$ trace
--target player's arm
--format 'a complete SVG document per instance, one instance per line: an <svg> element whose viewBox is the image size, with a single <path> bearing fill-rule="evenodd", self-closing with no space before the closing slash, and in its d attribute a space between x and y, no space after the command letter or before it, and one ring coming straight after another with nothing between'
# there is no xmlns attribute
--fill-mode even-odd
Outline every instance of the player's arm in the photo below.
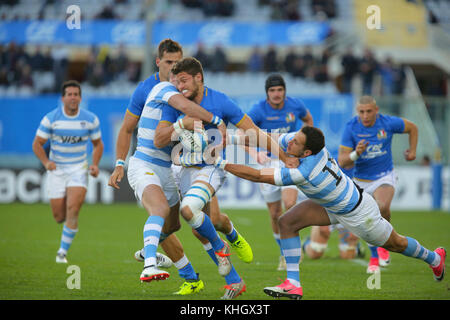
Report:
<svg viewBox="0 0 450 320"><path fill-rule="evenodd" d="M93 146L92 159L92 163L89 167L89 172L93 177L97 177L99 173L99 169L98 166L104 150L104 145L101 138L98 139L92 140L91 139Z"/></svg>
<svg viewBox="0 0 450 320"><path fill-rule="evenodd" d="M160 121L158 124L157 128L155 129L154 144L155 147L160 149L163 148L169 144L172 140L173 135L175 131L174 127L175 123L172 123L168 121ZM179 120L182 121L182 119Z"/></svg>
<svg viewBox="0 0 450 320"><path fill-rule="evenodd" d="M405 126L404 133L407 133L409 136L409 149L406 150L404 154L406 160L409 161L415 160L416 156L416 152L418 141L418 129L416 125L412 122L406 119L403 119L405 123Z"/></svg>
<svg viewBox="0 0 450 320"><path fill-rule="evenodd" d="M309 126L313 126L314 124L313 118L309 110L308 109L306 115L302 118L301 119L305 125Z"/></svg>
<svg viewBox="0 0 450 320"><path fill-rule="evenodd" d="M256 133L256 142L258 147L261 147L271 151L273 154L278 155L279 159L283 161L287 166L297 167L300 161L296 158L286 156L288 155L284 151L278 144L271 136L267 134L254 124L250 117L245 114L242 119L236 126L241 129L247 132L247 130L251 130Z"/></svg>
<svg viewBox="0 0 450 320"><path fill-rule="evenodd" d="M116 165L114 170L110 177L108 184L117 189L121 188L117 185L122 179L124 175L123 161L125 160L129 150L133 133L139 121L139 117L133 114L127 110L121 127L117 138L116 147Z"/></svg>
<svg viewBox="0 0 450 320"><path fill-rule="evenodd" d="M247 180L255 182L262 183L275 184L274 175L274 168L264 168L260 170L252 168L248 166L236 164L230 164L228 163L224 165L224 170L228 171L234 175Z"/></svg>
<svg viewBox="0 0 450 320"><path fill-rule="evenodd" d="M47 170L51 170L49 171L56 169L56 164L48 159L48 158L43 146L47 141L48 139L43 138L37 135L36 135L33 141L32 145L32 149L36 156L41 162L46 169Z"/></svg>
<svg viewBox="0 0 450 320"><path fill-rule="evenodd" d="M358 142L358 143L355 149L353 149L349 147L341 145L339 148L338 158L338 162L340 166L346 169L349 169L353 167L356 161L362 154L366 149L369 143L363 139Z"/></svg>

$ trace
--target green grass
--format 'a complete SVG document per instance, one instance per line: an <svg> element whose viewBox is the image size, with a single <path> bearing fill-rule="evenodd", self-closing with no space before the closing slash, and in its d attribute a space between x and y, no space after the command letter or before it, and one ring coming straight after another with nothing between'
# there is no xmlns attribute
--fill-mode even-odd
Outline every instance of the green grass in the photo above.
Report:
<svg viewBox="0 0 450 320"><path fill-rule="evenodd" d="M182 282L175 267L170 268L171 277L165 281L140 284L139 277L143 265L133 259L133 253L142 246L142 230L146 217L145 211L133 204L97 205L84 205L80 214L79 231L69 252L69 265L78 265L81 271L81 289L67 289L66 282L70 275L66 272L68 265L59 265L54 262L62 226L55 223L51 215L49 206L44 204L12 204L0 206L0 300L19 299L100 299L139 300L144 299L159 300L215 300L222 296L225 283L198 240L194 238L188 225L183 223L178 235L184 246L186 254L205 283L205 289L200 294L180 297L172 295ZM364 260L344 261L339 259L337 234L333 233L325 256L319 260L303 259L300 269L305 300L330 299L450 299L449 275L440 283L434 282L430 268L422 261L405 257L399 254L391 254L392 264L381 272L381 290L369 290L365 284L369 276L365 273L368 257ZM254 254L254 263L246 264L233 255L232 260L238 272L247 284L247 292L240 299L273 300L261 290L266 286L279 284L285 277L285 273L276 271L279 253L272 236L267 210L225 210L239 231L251 244ZM416 238L421 244L433 250L438 246L450 247L450 214L439 212L392 212L392 223L399 233ZM309 233L307 229L301 232L302 240Z"/></svg>

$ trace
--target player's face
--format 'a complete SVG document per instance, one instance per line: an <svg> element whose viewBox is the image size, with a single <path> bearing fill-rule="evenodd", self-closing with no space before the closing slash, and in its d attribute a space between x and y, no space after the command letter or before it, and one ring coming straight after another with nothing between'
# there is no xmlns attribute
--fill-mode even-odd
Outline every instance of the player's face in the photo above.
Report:
<svg viewBox="0 0 450 320"><path fill-rule="evenodd" d="M78 110L79 105L81 101L81 97L79 88L77 87L66 87L64 96L62 96L62 101L65 107L69 109L69 111L73 112Z"/></svg>
<svg viewBox="0 0 450 320"><path fill-rule="evenodd" d="M277 106L280 105L284 102L285 98L285 90L283 86L272 86L274 87L270 87L267 92L267 98L270 104Z"/></svg>
<svg viewBox="0 0 450 320"><path fill-rule="evenodd" d="M369 127L373 126L376 120L377 115L378 111L378 106L374 103L370 104L359 104L357 107L357 112L360 119L362 123L365 127Z"/></svg>
<svg viewBox="0 0 450 320"><path fill-rule="evenodd" d="M202 75L198 74L195 76L193 76L185 72L180 72L180 73L176 75L177 88L186 98L190 100L194 100L199 94L200 92L201 76Z"/></svg>
<svg viewBox="0 0 450 320"><path fill-rule="evenodd" d="M172 68L175 63L182 59L182 53L180 52L165 52L161 58L156 58L156 63L159 69L159 73L160 77L161 80L165 81L169 80L169 74Z"/></svg>
<svg viewBox="0 0 450 320"><path fill-rule="evenodd" d="M296 157L305 157L305 150L306 136L303 132L299 131L295 135L293 139L292 139L288 142L287 153Z"/></svg>

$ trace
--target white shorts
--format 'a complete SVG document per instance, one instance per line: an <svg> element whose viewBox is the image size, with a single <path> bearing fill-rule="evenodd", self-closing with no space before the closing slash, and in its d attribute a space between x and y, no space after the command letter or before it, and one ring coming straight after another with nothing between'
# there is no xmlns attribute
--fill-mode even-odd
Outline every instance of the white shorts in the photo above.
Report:
<svg viewBox="0 0 450 320"><path fill-rule="evenodd" d="M47 171L47 185L48 195L50 199L55 199L64 198L66 194L66 188L71 187L83 187L87 189L88 179L88 172L87 170L88 166L87 161L79 164L65 165L57 165L56 169L51 171Z"/></svg>
<svg viewBox="0 0 450 320"><path fill-rule="evenodd" d="M223 184L226 178L226 173L223 169L217 168L213 166L197 167L180 167L180 169L173 168L177 166L172 166L173 169L177 176L176 179L179 184L180 191L182 196L187 193L194 181L202 181L209 184L214 188L215 192L217 192Z"/></svg>
<svg viewBox="0 0 450 320"><path fill-rule="evenodd" d="M142 196L145 188L149 185L158 185L163 191L170 207L172 207L179 202L179 193L173 177L171 168L164 167L156 165L134 157L131 157L129 161L127 175L129 183L135 194L136 198L140 201L142 201Z"/></svg>
<svg viewBox="0 0 450 320"><path fill-rule="evenodd" d="M360 180L356 178L353 179L360 187L364 189L364 191L372 195L376 189L382 185L390 185L394 187L397 179L397 177L393 170L386 175L376 180L370 181Z"/></svg>
<svg viewBox="0 0 450 320"><path fill-rule="evenodd" d="M362 200L356 209L346 214L338 214L328 213L332 225L334 224L340 223L349 231L370 244L377 246L383 246L389 238L393 229L392 225L387 220L382 217L377 204L373 197L369 194L363 191Z"/></svg>

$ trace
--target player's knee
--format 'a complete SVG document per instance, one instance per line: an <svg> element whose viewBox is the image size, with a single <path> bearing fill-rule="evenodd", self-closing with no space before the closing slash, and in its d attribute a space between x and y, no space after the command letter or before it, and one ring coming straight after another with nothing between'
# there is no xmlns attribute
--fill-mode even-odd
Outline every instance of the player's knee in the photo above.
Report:
<svg viewBox="0 0 450 320"><path fill-rule="evenodd" d="M53 213L54 220L59 224L64 223L66 219L65 220L65 216L64 214L60 214L56 213L58 214Z"/></svg>
<svg viewBox="0 0 450 320"><path fill-rule="evenodd" d="M296 203L296 201L294 200L284 200L284 206L286 211L293 207Z"/></svg>
<svg viewBox="0 0 450 320"><path fill-rule="evenodd" d="M211 199L211 192L208 187L201 183L194 183L183 198L180 208L181 208L181 213L191 226L191 222L197 224L200 217L203 217L202 209Z"/></svg>

